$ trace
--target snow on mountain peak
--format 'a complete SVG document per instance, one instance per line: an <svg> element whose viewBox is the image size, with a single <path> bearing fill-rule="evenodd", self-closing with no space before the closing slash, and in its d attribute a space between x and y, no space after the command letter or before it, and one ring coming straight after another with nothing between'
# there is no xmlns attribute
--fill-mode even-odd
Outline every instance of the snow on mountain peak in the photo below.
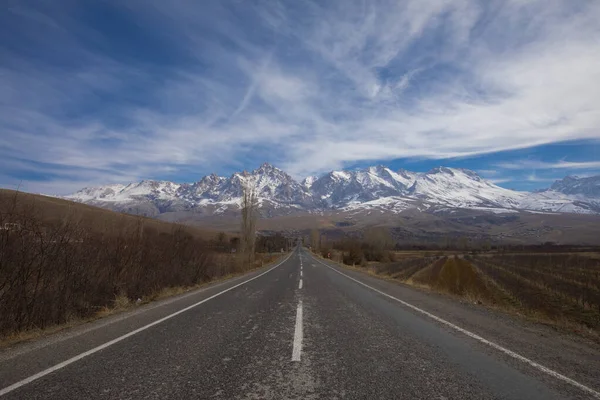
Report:
<svg viewBox="0 0 600 400"><path fill-rule="evenodd" d="M585 177L581 178L577 176L568 176L560 180L555 181L549 189L566 194L581 195L600 198L600 176Z"/></svg>
<svg viewBox="0 0 600 400"><path fill-rule="evenodd" d="M470 170L438 167L418 176L410 191L414 195L428 201L445 204L452 207L467 208L478 205L512 208L518 205L523 196L521 193L502 188L482 179L479 175Z"/></svg>
<svg viewBox="0 0 600 400"><path fill-rule="evenodd" d="M310 189L312 185L318 178L317 176L308 176L303 180L301 184L307 189Z"/></svg>
<svg viewBox="0 0 600 400"><path fill-rule="evenodd" d="M265 162L258 168L250 172L233 173L229 178L211 174L192 184L181 184L165 181L146 180L126 185L113 185L85 188L64 198L99 205L145 203L160 204L161 211L170 207L202 207L213 205L220 207L239 206L245 185L249 184L255 187L259 201L263 207L284 207L310 211L326 208L347 209L382 207L389 211L398 212L409 207L424 209L432 207L445 207L508 210L531 210L600 213L600 177L580 178L570 176L554 183L550 189L539 193L518 192L500 187L482 178L471 170L456 168L438 167L424 173L418 173L401 169L394 171L382 165L353 170L332 171L320 177L311 176L298 183L287 173Z"/></svg>
<svg viewBox="0 0 600 400"><path fill-rule="evenodd" d="M67 199L77 201L84 202L96 199L109 199L113 197L127 186L120 184L113 184L97 187L86 187L72 194L64 197Z"/></svg>
<svg viewBox="0 0 600 400"><path fill-rule="evenodd" d="M332 171L330 174L332 177L343 180L347 181L348 180L351 178L351 174L350 174L346 171Z"/></svg>

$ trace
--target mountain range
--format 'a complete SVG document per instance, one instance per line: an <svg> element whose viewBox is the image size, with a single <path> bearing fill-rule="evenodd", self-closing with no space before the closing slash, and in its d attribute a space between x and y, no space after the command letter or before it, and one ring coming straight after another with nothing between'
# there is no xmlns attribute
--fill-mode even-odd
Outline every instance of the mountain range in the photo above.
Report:
<svg viewBox="0 0 600 400"><path fill-rule="evenodd" d="M269 217L305 213L368 211L397 214L410 209L431 213L452 212L459 209L466 209L494 213L509 213L522 212L600 214L600 176L582 178L569 176L557 181L549 189L533 192L514 191L500 187L483 178L473 171L465 169L439 167L423 173L413 172L402 169L394 171L384 166L375 166L362 169L333 171L318 177L312 176L299 182L280 169L266 163L253 171L233 173L229 178L211 174L194 183L176 183L168 181L145 180L125 185L117 184L85 188L63 198L119 211L155 217L167 213L193 213L195 217L214 216L239 212L244 186L249 184L255 187L262 216Z"/></svg>

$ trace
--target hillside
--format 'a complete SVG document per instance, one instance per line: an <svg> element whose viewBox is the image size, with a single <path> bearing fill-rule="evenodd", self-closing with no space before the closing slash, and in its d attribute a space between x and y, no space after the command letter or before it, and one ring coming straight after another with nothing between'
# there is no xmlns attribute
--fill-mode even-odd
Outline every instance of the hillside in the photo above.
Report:
<svg viewBox="0 0 600 400"><path fill-rule="evenodd" d="M147 217L123 214L111 210L58 198L14 191L0 188L0 210L3 217L9 212L20 215L35 216L37 222L47 226L51 226L62 223L67 219L71 220L83 227L89 232L100 233L125 229L141 221L147 228L152 229L159 233L171 232L175 226L171 223ZM185 226L179 226L188 233L199 239L209 240L215 236L215 231L209 230L203 230L197 227ZM19 223L19 220L11 222Z"/></svg>

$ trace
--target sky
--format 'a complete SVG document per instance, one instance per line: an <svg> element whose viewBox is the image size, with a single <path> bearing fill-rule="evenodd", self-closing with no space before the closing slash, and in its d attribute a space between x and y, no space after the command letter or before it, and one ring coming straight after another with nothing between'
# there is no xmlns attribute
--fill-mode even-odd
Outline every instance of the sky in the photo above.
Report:
<svg viewBox="0 0 600 400"><path fill-rule="evenodd" d="M469 168L503 187L526 191L542 188L567 175L588 176L600 173L600 3L596 0L454 0L332 1L236 0L188 0L66 1L6 0L0 10L0 186L39 193L67 194L87 186L151 179L193 182L212 172L223 176L269 162L299 179L337 169L381 165L421 172L439 166Z"/></svg>

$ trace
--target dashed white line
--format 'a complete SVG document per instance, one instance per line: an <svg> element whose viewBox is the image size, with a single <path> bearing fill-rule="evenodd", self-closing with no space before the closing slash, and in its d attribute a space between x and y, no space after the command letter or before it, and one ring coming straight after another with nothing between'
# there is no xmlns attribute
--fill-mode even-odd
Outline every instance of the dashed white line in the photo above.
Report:
<svg viewBox="0 0 600 400"><path fill-rule="evenodd" d="M299 281L299 289L302 289L303 285L303 281L301 278Z"/></svg>
<svg viewBox="0 0 600 400"><path fill-rule="evenodd" d="M300 272L300 277L304 276L303 275L302 269Z"/></svg>
<svg viewBox="0 0 600 400"><path fill-rule="evenodd" d="M302 346L303 336L303 315L302 300L300 300L297 309L295 328L293 344L292 361L300 361L301 357Z"/></svg>
<svg viewBox="0 0 600 400"><path fill-rule="evenodd" d="M291 254L283 261L264 272L200 301L196 303L144 326L87 351L64 361L22 380L15 383L0 390L0 397L17 389L64 367L88 356L111 346L123 340L172 318L204 303L234 289L254 280L268 273L281 265L290 258ZM301 317L301 306L300 304L300 319Z"/></svg>
<svg viewBox="0 0 600 400"><path fill-rule="evenodd" d="M509 356L527 364L555 378L570 384L595 397L600 399L600 392L597 391L555 371L502 346L497 344L437 316L415 306L379 290L360 281L348 275L343 273L315 258L318 262L337 273L384 296L394 300L411 309L429 317L430 318L472 338L501 352Z"/></svg>

